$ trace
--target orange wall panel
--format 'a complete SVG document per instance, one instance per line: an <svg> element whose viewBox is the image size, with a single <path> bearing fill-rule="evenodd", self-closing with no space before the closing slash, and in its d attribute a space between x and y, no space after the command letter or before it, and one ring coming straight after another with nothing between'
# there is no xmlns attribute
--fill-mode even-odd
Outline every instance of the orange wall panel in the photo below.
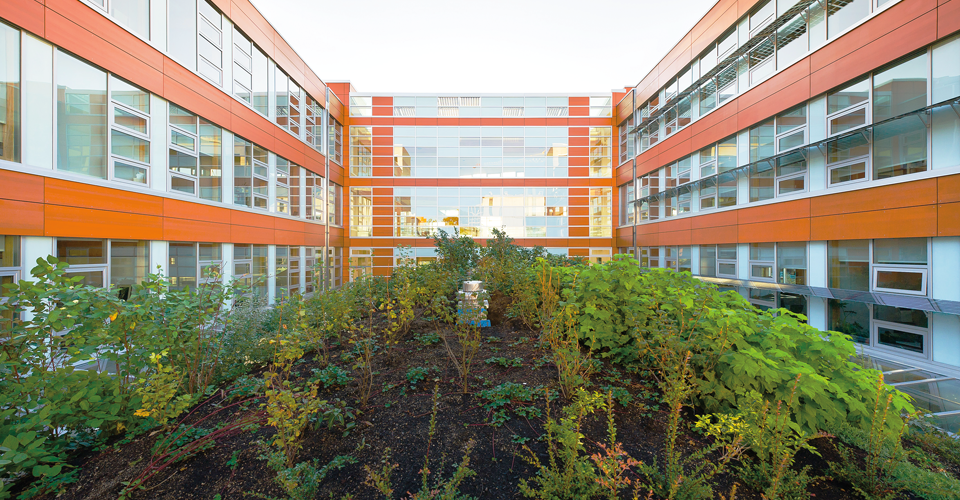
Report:
<svg viewBox="0 0 960 500"><path fill-rule="evenodd" d="M83 184L49 177L45 182L45 202L49 205L59 205L88 208L118 212L124 212L158 216L163 215L163 203L161 198L127 191Z"/></svg>
<svg viewBox="0 0 960 500"><path fill-rule="evenodd" d="M0 186L4 186L0 191L0 199L4 199L42 203L44 200L44 178L39 176L32 175L16 172L0 170Z"/></svg>
<svg viewBox="0 0 960 500"><path fill-rule="evenodd" d="M937 235L937 209L936 205L853 213L848 214L813 217L810 222L810 240L835 240L883 238L930 237Z"/></svg>
<svg viewBox="0 0 960 500"><path fill-rule="evenodd" d="M173 218L163 218L163 237L158 239L170 241L199 242L221 242L254 243L262 244L266 242L237 240L231 238L230 224Z"/></svg>
<svg viewBox="0 0 960 500"><path fill-rule="evenodd" d="M4 214L0 219L0 234L9 235L32 236L44 236L44 205L38 203L0 199L0 214Z"/></svg>
<svg viewBox="0 0 960 500"><path fill-rule="evenodd" d="M44 208L44 236L61 237L136 239L143 240L163 240L163 217L74 207L46 204Z"/></svg>
<svg viewBox="0 0 960 500"><path fill-rule="evenodd" d="M833 195L817 197L811 200L811 216L819 216L841 214L923 205L931 205L937 202L937 179L927 179L918 181L840 193Z"/></svg>
<svg viewBox="0 0 960 500"><path fill-rule="evenodd" d="M960 202L955 202L938 205L938 219L937 236L944 237L949 237L960 236Z"/></svg>

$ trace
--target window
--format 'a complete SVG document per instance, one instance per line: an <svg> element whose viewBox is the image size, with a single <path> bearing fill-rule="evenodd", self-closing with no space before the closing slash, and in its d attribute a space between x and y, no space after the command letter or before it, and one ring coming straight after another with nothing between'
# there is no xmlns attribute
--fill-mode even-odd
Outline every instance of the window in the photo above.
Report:
<svg viewBox="0 0 960 500"><path fill-rule="evenodd" d="M660 247L640 247L640 267L645 268L660 268Z"/></svg>
<svg viewBox="0 0 960 500"><path fill-rule="evenodd" d="M713 245L707 246L700 245L699 250L699 276L716 277L717 275L717 246Z"/></svg>
<svg viewBox="0 0 960 500"><path fill-rule="evenodd" d="M769 162L762 162L751 165L749 173L750 195L750 202L762 201L778 196L805 191L806 182L807 164L803 154L796 152Z"/></svg>
<svg viewBox="0 0 960 500"><path fill-rule="evenodd" d="M868 115L870 87L867 77L827 94L828 130L829 135L834 135L867 124L869 120Z"/></svg>
<svg viewBox="0 0 960 500"><path fill-rule="evenodd" d="M619 187L620 209L620 225L631 225L635 224L635 214L634 210L635 206L634 202L635 198L635 182L630 182Z"/></svg>
<svg viewBox="0 0 960 500"><path fill-rule="evenodd" d="M342 187L335 183L329 181L327 196L327 208L328 222L329 224L338 226L342 225L340 212L340 208L342 205Z"/></svg>
<svg viewBox="0 0 960 500"><path fill-rule="evenodd" d="M219 269L222 264L222 249L220 243L179 243L171 242L168 249L169 261L168 272L172 289L195 290L197 286L215 280L215 275L219 273Z"/></svg>
<svg viewBox="0 0 960 500"><path fill-rule="evenodd" d="M350 237L372 237L373 225L373 189L369 187L352 187L350 190Z"/></svg>
<svg viewBox="0 0 960 500"><path fill-rule="evenodd" d="M372 176L373 154L373 127L367 126L350 126L350 168L351 176L358 177L367 177Z"/></svg>
<svg viewBox="0 0 960 500"><path fill-rule="evenodd" d="M81 284L97 287L111 286L116 288L120 297L125 300L129 297L131 288L145 280L149 272L149 243L145 241L135 241L92 239L58 238L56 242L56 254L59 259L69 264L68 273L75 276L82 276Z"/></svg>
<svg viewBox="0 0 960 500"><path fill-rule="evenodd" d="M589 197L590 219L589 221L590 237L610 237L612 233L612 188L589 188Z"/></svg>
<svg viewBox="0 0 960 500"><path fill-rule="evenodd" d="M750 259L749 263L750 269L750 278L765 281L774 281L775 243L754 243L750 245Z"/></svg>
<svg viewBox="0 0 960 500"><path fill-rule="evenodd" d="M804 104L787 111L781 113L776 116L776 151L779 153L785 152L797 147L806 144L806 133L807 129L806 112L806 105Z"/></svg>
<svg viewBox="0 0 960 500"><path fill-rule="evenodd" d="M322 247L305 247L303 258L303 271L305 275L305 285L304 294L311 294L315 291L320 289L322 285L319 280L323 272L318 273L317 265L318 259L322 261Z"/></svg>
<svg viewBox="0 0 960 500"><path fill-rule="evenodd" d="M778 292L778 296L777 307L786 309L796 314L807 316L807 298L803 295L784 292Z"/></svg>
<svg viewBox="0 0 960 500"><path fill-rule="evenodd" d="M754 36L773 19L775 18L776 12L776 0L768 0L754 10L749 17L749 33L752 38Z"/></svg>
<svg viewBox="0 0 960 500"><path fill-rule="evenodd" d="M776 52L774 43L775 35L770 35L761 41L753 48L749 52L747 56L747 63L749 70L750 85L754 85L760 82L767 77L774 73L776 69L775 56Z"/></svg>
<svg viewBox="0 0 960 500"><path fill-rule="evenodd" d="M826 144L827 158L828 182L830 186L844 183L867 180L869 168L870 134L865 132L855 134L837 139Z"/></svg>
<svg viewBox="0 0 960 500"><path fill-rule="evenodd" d="M726 244L724 245L717 245L716 250L717 261L716 277L737 278L737 244Z"/></svg>
<svg viewBox="0 0 960 500"><path fill-rule="evenodd" d="M112 76L109 80L110 89L111 129L110 143L111 155L110 159L112 179L147 185L150 159L150 94Z"/></svg>
<svg viewBox="0 0 960 500"><path fill-rule="evenodd" d="M830 288L851 290L868 291L870 287L870 275L869 240L844 240L840 241L829 241L828 246L828 275Z"/></svg>
<svg viewBox="0 0 960 500"><path fill-rule="evenodd" d="M793 243L778 243L776 248L777 254L777 282L782 284L801 285L806 285L807 265L806 252L807 246L806 242L797 242Z"/></svg>
<svg viewBox="0 0 960 500"><path fill-rule="evenodd" d="M276 161L276 213L291 214L292 203L299 203L299 199L291 199L291 182L293 174L299 177L299 166L277 156Z"/></svg>
<svg viewBox="0 0 960 500"><path fill-rule="evenodd" d="M372 276L373 260L373 250L362 248L350 248L350 281L355 281L360 278L366 276Z"/></svg>
<svg viewBox="0 0 960 500"><path fill-rule="evenodd" d="M56 118L58 147L57 164L59 170L104 179L108 178L107 153L107 117L108 105L106 73L62 51L56 52L57 114Z"/></svg>
<svg viewBox="0 0 960 500"><path fill-rule="evenodd" d="M612 174L612 147L611 127L591 127L589 131L589 153L590 177L610 177Z"/></svg>
<svg viewBox="0 0 960 500"><path fill-rule="evenodd" d="M717 176L718 181L717 200L718 207L724 207L735 206L737 203L737 172L727 172Z"/></svg>
<svg viewBox="0 0 960 500"><path fill-rule="evenodd" d="M327 289L340 287L342 283L342 267L343 247L327 247L327 260L325 262L328 274L326 278L326 285Z"/></svg>
<svg viewBox="0 0 960 500"><path fill-rule="evenodd" d="M864 344L870 344L870 326L871 314L869 305L861 302L828 299L829 330L849 335L854 342Z"/></svg>
<svg viewBox="0 0 960 500"><path fill-rule="evenodd" d="M711 145L700 150L699 155L700 178L706 178L716 173L716 145Z"/></svg>
<svg viewBox="0 0 960 500"><path fill-rule="evenodd" d="M676 271L678 268L679 252L678 247L674 246L668 246L664 248L664 268L669 269Z"/></svg>
<svg viewBox="0 0 960 500"><path fill-rule="evenodd" d="M833 39L848 28L868 16L870 12L870 0L827 0L827 18L828 38Z"/></svg>
<svg viewBox="0 0 960 500"><path fill-rule="evenodd" d="M198 50L199 54L198 65L198 70L200 74L208 79L217 86L222 86L223 50L222 15L206 0L198 1L199 8L198 31Z"/></svg>
<svg viewBox="0 0 960 500"><path fill-rule="evenodd" d="M699 93L699 114L701 117L716 107L717 92L716 79L712 78L700 86Z"/></svg>
<svg viewBox="0 0 960 500"><path fill-rule="evenodd" d="M749 140L750 162L755 162L761 159L776 155L775 140L775 120L772 119L753 127L749 131Z"/></svg>
<svg viewBox="0 0 960 500"><path fill-rule="evenodd" d="M342 125L330 116L329 135L329 158L337 164L340 165L342 161Z"/></svg>
<svg viewBox="0 0 960 500"><path fill-rule="evenodd" d="M677 249L677 266L676 270L680 272L691 272L691 263L692 261L691 256L692 252L690 246L678 246Z"/></svg>
<svg viewBox="0 0 960 500"><path fill-rule="evenodd" d="M873 320L872 324L873 344L879 347L899 349L902 354L920 355L926 357L929 351L929 323L927 315L924 311L874 304L873 309Z"/></svg>
<svg viewBox="0 0 960 500"><path fill-rule="evenodd" d="M634 158L636 154L634 150L635 142L635 133L631 132L631 131L635 125L635 114L631 114L629 118L620 125L619 130L619 163L622 164Z"/></svg>
<svg viewBox="0 0 960 500"><path fill-rule="evenodd" d="M718 172L721 173L737 168L738 164L737 153L737 135L733 135L717 143L717 158Z"/></svg>
<svg viewBox="0 0 960 500"><path fill-rule="evenodd" d="M5 303L7 299L4 297L6 290L2 285L18 283L20 279L21 253L21 238L18 236L4 235L0 235L0 304ZM0 329L2 329L4 322L8 322L12 320L14 316L13 311L0 312Z"/></svg>
<svg viewBox="0 0 960 500"><path fill-rule="evenodd" d="M775 308L777 303L777 291L770 289L762 289L750 288L748 291L748 301L760 310L764 311Z"/></svg>
<svg viewBox="0 0 960 500"><path fill-rule="evenodd" d="M701 184L699 192L699 209L702 211L718 207L717 206L718 177L715 176L708 178Z"/></svg>
<svg viewBox="0 0 960 500"><path fill-rule="evenodd" d="M275 271L275 292L277 300L281 300L292 296L300 291L301 262L299 246L282 246L278 245L276 248Z"/></svg>
<svg viewBox="0 0 960 500"><path fill-rule="evenodd" d="M803 12L801 12L778 28L776 36L777 38L777 63L778 69L783 69L800 59L808 51L808 32L807 21Z"/></svg>
<svg viewBox="0 0 960 500"><path fill-rule="evenodd" d="M0 22L0 159L15 162L20 162L20 62L19 31Z"/></svg>
<svg viewBox="0 0 960 500"><path fill-rule="evenodd" d="M234 204L263 210L267 210L268 190L268 151L236 135L234 145Z"/></svg>
<svg viewBox="0 0 960 500"><path fill-rule="evenodd" d="M91 0L93 4L109 14L117 22L142 38L150 40L150 0Z"/></svg>
<svg viewBox="0 0 960 500"><path fill-rule="evenodd" d="M924 171L927 169L927 125L919 115L913 115L877 125L873 131L873 162L875 179L880 179ZM895 65L879 71L874 75L873 102L873 121L880 122L925 107L927 103L927 53L923 52Z"/></svg>
<svg viewBox="0 0 960 500"><path fill-rule="evenodd" d="M171 103L169 107L169 183L169 191L187 194L211 201L222 201L222 132L220 128L205 120Z"/></svg>
<svg viewBox="0 0 960 500"><path fill-rule="evenodd" d="M233 70L234 86L234 95L239 99L249 104L259 113L266 117L268 113L268 57L242 33L235 26L234 31L234 66Z"/></svg>
<svg viewBox="0 0 960 500"><path fill-rule="evenodd" d="M268 256L268 250L267 245L250 245L234 244L234 279L244 285L252 288L252 292L261 297L266 297L267 293L266 279L268 274L267 264Z"/></svg>
<svg viewBox="0 0 960 500"><path fill-rule="evenodd" d="M277 66L276 71L276 118L277 124L286 129L299 138L300 135L301 101L302 99L300 87Z"/></svg>
<svg viewBox="0 0 960 500"><path fill-rule="evenodd" d="M718 90L717 97L717 107L721 106L726 102L736 96L737 92L737 64L735 63L728 66L719 72L716 77L716 86Z"/></svg>
<svg viewBox="0 0 960 500"><path fill-rule="evenodd" d="M308 94L304 93L305 97L305 104L304 108L305 120L305 128L306 142L319 152L323 152L324 138L322 121L324 113L322 104L314 99Z"/></svg>
<svg viewBox="0 0 960 500"><path fill-rule="evenodd" d="M167 51L174 59L192 71L196 71L198 34L197 25L199 16L191 14L198 11L197 0L168 0L167 8L169 12L190 13L186 15L179 15L167 16L168 29L167 44Z"/></svg>
<svg viewBox="0 0 960 500"><path fill-rule="evenodd" d="M927 238L901 238L899 239L880 239L874 240L873 253L873 268L872 273L873 289L877 291L921 295L926 295L928 275Z"/></svg>
<svg viewBox="0 0 960 500"><path fill-rule="evenodd" d="M324 203L323 196L325 188L324 183L324 178L304 168L302 171L304 175L302 195L303 195L303 206L301 209L301 191L299 185L299 174L293 175L294 171L300 172L301 168L291 169L291 178L294 183L291 192L291 215L293 216L322 222L324 219Z"/></svg>

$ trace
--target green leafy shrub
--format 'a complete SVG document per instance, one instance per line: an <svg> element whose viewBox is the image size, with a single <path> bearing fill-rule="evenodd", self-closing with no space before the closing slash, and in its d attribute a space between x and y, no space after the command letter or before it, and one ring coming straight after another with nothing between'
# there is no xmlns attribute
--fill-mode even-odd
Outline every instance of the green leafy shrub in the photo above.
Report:
<svg viewBox="0 0 960 500"><path fill-rule="evenodd" d="M331 364L322 369L313 369L314 376L311 378L311 382L318 382L322 384L325 389L338 386L345 386L351 382L352 378L347 370L338 366Z"/></svg>
<svg viewBox="0 0 960 500"><path fill-rule="evenodd" d="M785 400L789 399L794 376L802 374L804 382L798 389L795 420L805 432L813 433L829 424L848 421L862 427L869 427L877 371L860 368L851 361L856 349L849 337L837 333L827 334L807 325L802 318L784 309L759 311L736 292L721 293L715 286L682 273L665 270L641 270L634 260L618 256L614 261L582 270L568 299L581 305L579 328L589 345L601 350L601 354L642 371L653 367L648 354L669 338L686 343L692 352L691 365L698 388L696 402L708 412L725 412L741 407L747 394L754 390L767 400ZM907 396L888 388L892 400L888 430L898 427L900 414L913 412Z"/></svg>

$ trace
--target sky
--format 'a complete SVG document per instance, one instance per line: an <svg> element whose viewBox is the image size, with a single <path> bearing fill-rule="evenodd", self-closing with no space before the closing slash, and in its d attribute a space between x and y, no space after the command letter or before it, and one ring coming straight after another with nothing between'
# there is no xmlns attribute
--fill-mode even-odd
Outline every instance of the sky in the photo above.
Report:
<svg viewBox="0 0 960 500"><path fill-rule="evenodd" d="M604 93L627 86L635 86L689 30L717 0L491 0L466 2L462 0L252 0L255 6L323 81L350 81L359 93L465 93Z"/></svg>

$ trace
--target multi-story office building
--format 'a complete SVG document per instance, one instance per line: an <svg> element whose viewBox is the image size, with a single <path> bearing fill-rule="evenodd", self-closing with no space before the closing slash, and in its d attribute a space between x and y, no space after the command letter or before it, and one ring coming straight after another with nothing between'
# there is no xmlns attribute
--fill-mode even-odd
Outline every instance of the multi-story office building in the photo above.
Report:
<svg viewBox="0 0 960 500"><path fill-rule="evenodd" d="M349 207L350 276L363 273L388 274L399 254L398 246L412 246L412 257L421 262L435 256L431 237L438 229L482 239L492 237L492 229L502 229L520 244L542 246L554 252L600 260L612 257L612 118L611 95L394 95L350 93Z"/></svg>
<svg viewBox="0 0 960 500"><path fill-rule="evenodd" d="M849 333L871 354L935 373L960 374L960 34L960 0L720 0L636 86L608 93L538 94L405 94L356 92L349 82L323 82L247 0L0 0L0 281L26 278L36 258L55 254L94 285L125 287L159 268L178 286L196 286L207 267L220 266L227 278L267 277L261 292L272 300L298 289L308 293L362 274L387 275L405 244L419 262L434 258L430 237L440 228L483 239L500 227L519 242L597 261L619 252L635 254L642 266L681 269L741 293L759 307L785 307L807 315L812 326ZM928 373L900 372L905 380Z"/></svg>
<svg viewBox="0 0 960 500"><path fill-rule="evenodd" d="M960 370L960 99L960 3L917 0L762 0L720 1L641 82L618 101L616 109L619 139L617 244L621 252L635 253L641 266L681 269L742 294L758 307L783 307L806 315L815 327L849 334L892 373L889 380L928 396L931 410L960 410L956 383L920 382Z"/></svg>

